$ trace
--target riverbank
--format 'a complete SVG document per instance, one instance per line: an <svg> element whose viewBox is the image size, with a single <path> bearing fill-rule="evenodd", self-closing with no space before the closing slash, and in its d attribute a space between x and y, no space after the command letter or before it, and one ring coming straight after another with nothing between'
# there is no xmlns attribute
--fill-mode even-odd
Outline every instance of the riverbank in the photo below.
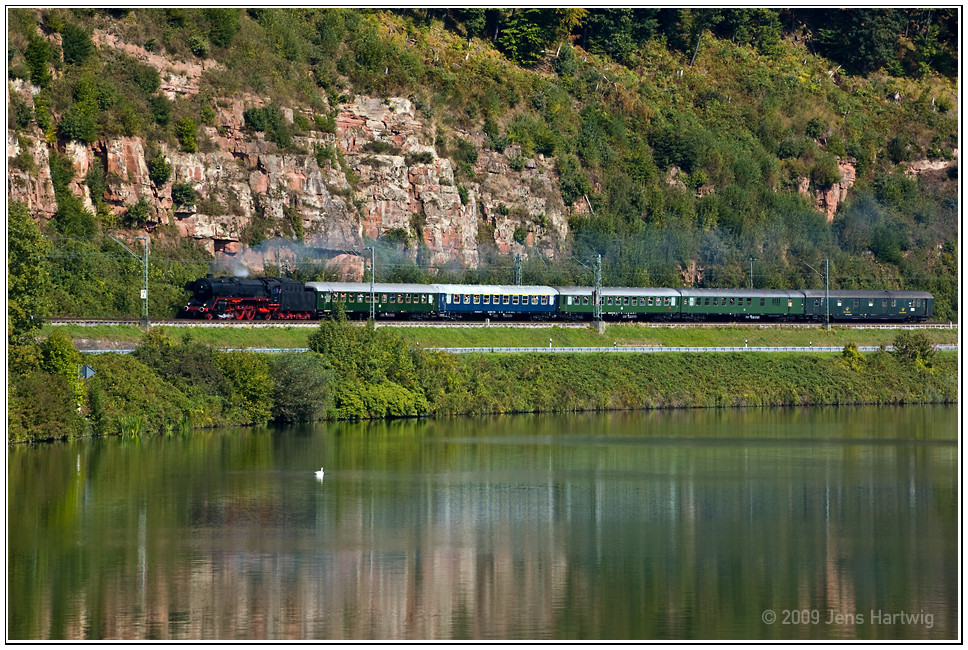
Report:
<svg viewBox="0 0 968 650"><path fill-rule="evenodd" d="M36 367L26 360L15 364L11 382L8 441L16 442L96 435L134 436L189 431L194 428L299 421L529 412L567 412L630 409L807 405L950 403L958 401L958 355L954 351L909 355L880 351L864 354L848 348L844 353L740 353L478 354L457 355L425 351L393 331L329 322L312 331L306 343L314 352L267 355L247 352L223 352L184 336L177 340L161 329L146 335L134 355L106 354L83 358L97 374L80 382L74 374L82 359L64 332L53 335L40 346Z"/></svg>

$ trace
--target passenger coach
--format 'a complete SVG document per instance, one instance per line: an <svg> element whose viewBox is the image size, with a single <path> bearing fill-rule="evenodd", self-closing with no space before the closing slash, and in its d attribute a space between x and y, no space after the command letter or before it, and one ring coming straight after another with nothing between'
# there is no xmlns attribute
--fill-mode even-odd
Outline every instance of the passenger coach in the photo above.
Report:
<svg viewBox="0 0 968 650"><path fill-rule="evenodd" d="M442 284L434 285L438 293L438 313L443 317L500 317L527 316L548 318L556 313L557 306L556 302L557 292L554 288L542 286L502 285L468 285Z"/></svg>

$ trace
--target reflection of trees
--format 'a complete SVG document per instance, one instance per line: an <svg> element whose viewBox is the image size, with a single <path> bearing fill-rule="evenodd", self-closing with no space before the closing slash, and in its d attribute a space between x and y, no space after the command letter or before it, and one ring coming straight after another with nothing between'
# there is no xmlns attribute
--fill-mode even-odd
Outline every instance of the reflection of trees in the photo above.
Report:
<svg viewBox="0 0 968 650"><path fill-rule="evenodd" d="M798 634L818 638L904 635L905 630L822 626L794 631L762 626L761 610L801 607L868 614L871 607L935 611L935 634L942 637L956 623L954 446L947 444L869 444L871 425L849 424L829 409L626 414L333 426L318 434L299 429L277 434L253 431L131 443L107 441L11 451L10 557L11 638L328 638L413 639L490 638L754 638ZM927 438L932 421L915 422L900 417L907 438ZM321 457L328 471L323 485L314 482L311 471ZM776 442L776 431L792 432L794 443Z"/></svg>

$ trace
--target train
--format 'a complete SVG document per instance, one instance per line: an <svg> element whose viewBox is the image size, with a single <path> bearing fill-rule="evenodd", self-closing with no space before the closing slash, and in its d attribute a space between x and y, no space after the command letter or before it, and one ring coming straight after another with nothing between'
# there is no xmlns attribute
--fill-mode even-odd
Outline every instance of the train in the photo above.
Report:
<svg viewBox="0 0 968 650"><path fill-rule="evenodd" d="M209 276L186 283L185 289L193 295L178 316L211 320L309 320L331 317L341 310L350 318L367 318L372 313L380 319L474 319L593 320L596 316L607 321L770 321L786 322L863 321L921 322L933 317L934 298L929 292L880 290L809 290L668 288L499 285L417 284L345 282L300 282L285 278L264 277L254 278L218 277Z"/></svg>

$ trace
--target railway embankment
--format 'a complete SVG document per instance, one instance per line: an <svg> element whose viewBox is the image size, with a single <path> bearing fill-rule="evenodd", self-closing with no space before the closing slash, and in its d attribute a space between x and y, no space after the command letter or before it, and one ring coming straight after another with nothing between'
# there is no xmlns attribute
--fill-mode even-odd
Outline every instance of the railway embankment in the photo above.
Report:
<svg viewBox="0 0 968 650"><path fill-rule="evenodd" d="M357 327L329 320L308 335L309 353L264 354L221 350L187 336L158 329L145 336L133 354L80 355L67 334L56 330L31 354L15 349L10 366L9 441L27 441L94 435L188 434L194 428L316 420L626 409L878 404L951 403L958 401L958 353L936 351L925 334L903 331L892 340L894 349L860 353L852 343L835 353L768 353L752 352L686 353L528 354L473 353L460 355L425 350L389 328ZM89 363L96 373L85 379L78 378L77 367Z"/></svg>

